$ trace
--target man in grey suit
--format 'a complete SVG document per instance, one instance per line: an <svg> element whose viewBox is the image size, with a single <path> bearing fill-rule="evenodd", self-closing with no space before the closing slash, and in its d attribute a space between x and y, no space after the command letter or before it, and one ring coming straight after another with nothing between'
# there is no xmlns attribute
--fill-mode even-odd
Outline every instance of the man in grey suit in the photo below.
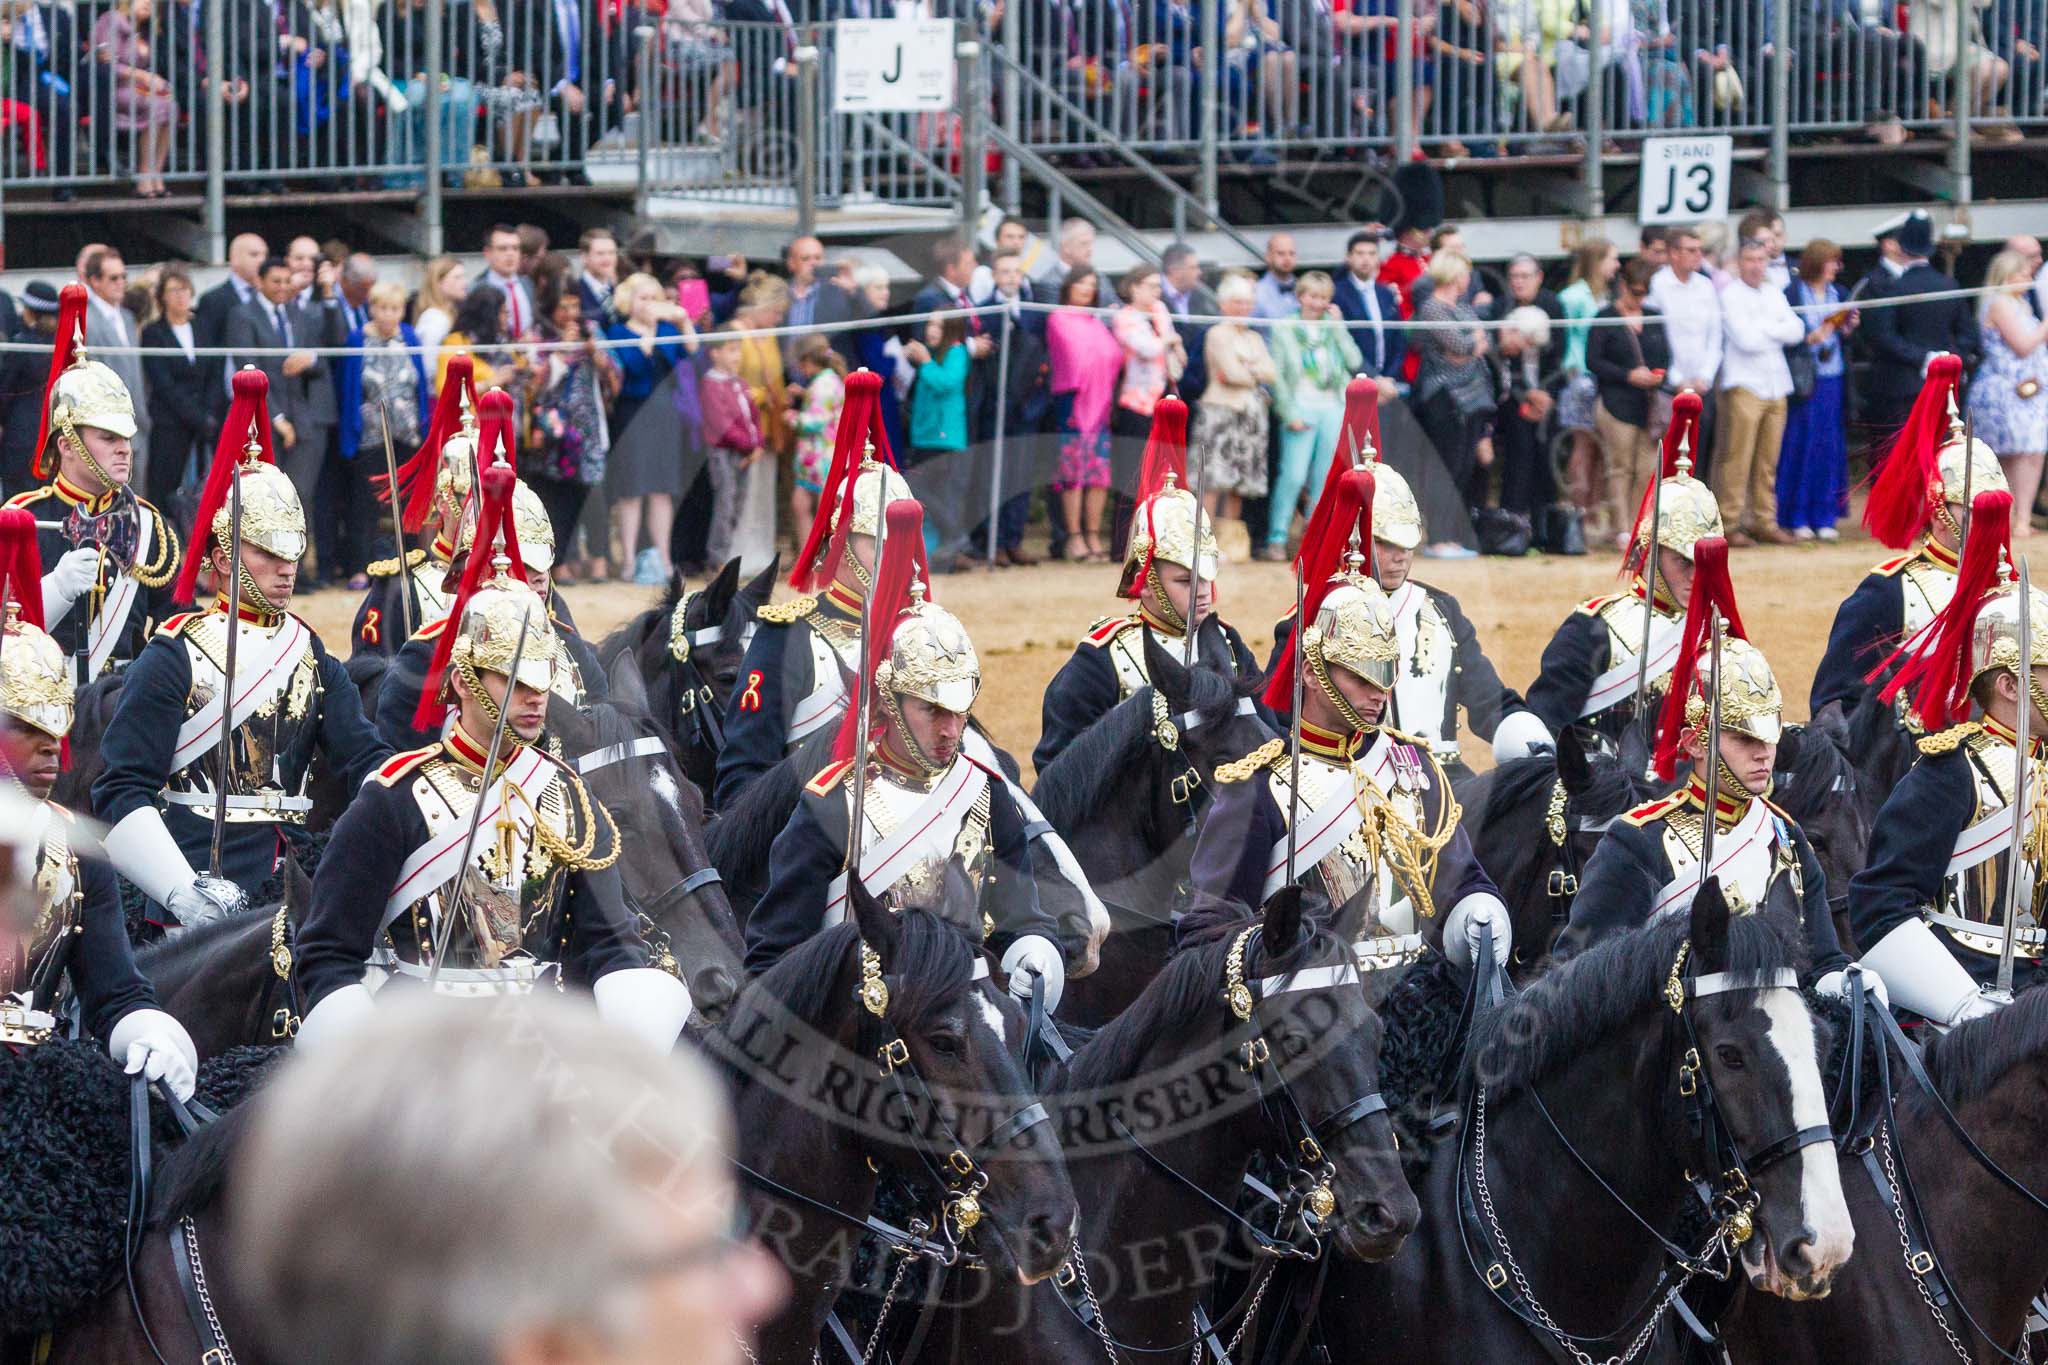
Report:
<svg viewBox="0 0 2048 1365"><path fill-rule="evenodd" d="M307 506L313 506L314 493L338 419L338 404L329 359L315 355L310 348L340 346L345 342L340 311L327 298L305 303L296 302L291 265L284 257L267 258L259 278L259 296L235 309L229 316L225 343L239 352L276 351L289 353L235 355L235 364L253 364L269 377L273 433L280 464Z"/></svg>
<svg viewBox="0 0 2048 1365"><path fill-rule="evenodd" d="M132 440L134 480L140 486L143 472L147 467L149 423L147 391L141 357L132 353L117 353L109 348L134 348L139 344L140 328L134 315L122 304L128 283L124 260L117 251L105 248L90 253L83 266L88 293L85 340L92 357L111 368L126 386L135 407L136 434Z"/></svg>

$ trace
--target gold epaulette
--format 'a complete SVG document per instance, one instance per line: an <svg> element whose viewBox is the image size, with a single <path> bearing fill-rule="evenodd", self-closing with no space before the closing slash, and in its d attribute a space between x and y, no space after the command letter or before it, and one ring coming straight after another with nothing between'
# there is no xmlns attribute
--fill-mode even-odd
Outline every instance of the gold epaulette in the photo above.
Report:
<svg viewBox="0 0 2048 1365"><path fill-rule="evenodd" d="M158 508L146 501L138 499L140 507L153 518L152 555L149 564L136 563L130 566L129 573L141 587L153 589L162 587L171 581L182 559L182 543L176 531Z"/></svg>
<svg viewBox="0 0 2048 1365"><path fill-rule="evenodd" d="M816 609L817 595L805 595L780 603L767 603L757 609L757 620L769 624L788 625L803 619Z"/></svg>
<svg viewBox="0 0 2048 1365"><path fill-rule="evenodd" d="M29 505L53 494L55 489L50 485L38 485L8 498L4 505L11 508Z"/></svg>
<svg viewBox="0 0 2048 1365"><path fill-rule="evenodd" d="M853 768L853 760L849 758L834 762L819 773L806 785L806 791L814 795L825 796L844 781Z"/></svg>
<svg viewBox="0 0 2048 1365"><path fill-rule="evenodd" d="M365 569L366 574L374 578L393 576L399 571L401 561L396 557L370 562ZM424 549L415 548L408 551L405 557L406 566L416 568L426 560L428 554Z"/></svg>
<svg viewBox="0 0 2048 1365"><path fill-rule="evenodd" d="M1623 814L1620 818L1626 823L1640 827L1665 816L1685 805L1685 793L1683 789L1643 804Z"/></svg>
<svg viewBox="0 0 2048 1365"><path fill-rule="evenodd" d="M1277 738L1268 741L1241 759L1219 765L1215 772L1215 781L1225 784L1237 783L1248 779L1283 755L1287 747L1286 741Z"/></svg>
<svg viewBox="0 0 2048 1365"><path fill-rule="evenodd" d="M1896 556L1880 563L1871 570L1872 574L1879 576L1893 576L1898 573L1917 556L1917 552L1908 552Z"/></svg>
<svg viewBox="0 0 2048 1365"><path fill-rule="evenodd" d="M159 634L176 638L189 623L206 615L205 611L196 610L177 614L162 623L158 628Z"/></svg>
<svg viewBox="0 0 2048 1365"><path fill-rule="evenodd" d="M1960 723L1937 733L1923 736L1916 744L1921 754L1937 755L1951 752L1971 736L1982 733L1983 727L1978 721Z"/></svg>
<svg viewBox="0 0 2048 1365"><path fill-rule="evenodd" d="M1140 618L1134 614L1098 618L1092 624L1080 643L1098 648L1105 647L1126 629L1139 624Z"/></svg>
<svg viewBox="0 0 2048 1365"><path fill-rule="evenodd" d="M374 774L375 780L387 787L395 786L400 779L426 761L441 751L441 745L430 745L424 747L400 753L387 760Z"/></svg>

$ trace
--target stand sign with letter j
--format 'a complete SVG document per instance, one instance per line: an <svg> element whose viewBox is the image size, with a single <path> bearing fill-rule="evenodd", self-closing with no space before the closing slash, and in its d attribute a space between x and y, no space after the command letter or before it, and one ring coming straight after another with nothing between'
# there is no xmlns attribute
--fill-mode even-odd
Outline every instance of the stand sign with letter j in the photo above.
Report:
<svg viewBox="0 0 2048 1365"><path fill-rule="evenodd" d="M838 21L834 61L833 112L947 112L953 108L955 83L954 25L952 20L893 19Z"/></svg>
<svg viewBox="0 0 2048 1365"><path fill-rule="evenodd" d="M1638 220L1643 225L1722 219L1727 216L1731 167L1732 136L1653 137L1643 142Z"/></svg>

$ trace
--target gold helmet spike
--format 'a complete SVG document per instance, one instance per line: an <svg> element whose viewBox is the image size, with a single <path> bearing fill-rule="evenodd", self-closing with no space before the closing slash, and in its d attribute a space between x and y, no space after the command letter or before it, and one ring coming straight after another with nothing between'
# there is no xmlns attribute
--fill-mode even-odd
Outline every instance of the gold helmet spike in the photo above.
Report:
<svg viewBox="0 0 2048 1365"><path fill-rule="evenodd" d="M1365 559L1360 535L1354 526L1346 552L1344 569L1332 577L1313 624L1303 635L1303 652L1314 675L1327 694L1336 695L1326 673L1330 667L1341 667L1385 690L1391 690L1397 677L1400 654L1391 602L1379 584L1364 572Z"/></svg>
<svg viewBox="0 0 2048 1365"><path fill-rule="evenodd" d="M1711 488L1692 476L1693 462L1690 456L1690 433L1681 434L1674 475L1664 480L1659 502L1656 541L1659 546L1673 550L1689 561L1694 558L1694 546L1702 539L1726 534L1721 511ZM1640 554L1649 531L1648 525L1638 525L1633 548Z"/></svg>
<svg viewBox="0 0 2048 1365"><path fill-rule="evenodd" d="M871 441L856 473L852 497L851 522L848 535L876 536L880 509L899 499L916 499L903 475L876 459ZM845 506L836 504L832 510L831 529L837 533L846 514Z"/></svg>

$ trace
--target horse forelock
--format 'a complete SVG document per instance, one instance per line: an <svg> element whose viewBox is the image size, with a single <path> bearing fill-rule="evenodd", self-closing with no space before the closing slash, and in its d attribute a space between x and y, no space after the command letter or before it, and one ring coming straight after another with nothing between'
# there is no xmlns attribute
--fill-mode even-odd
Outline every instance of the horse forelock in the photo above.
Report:
<svg viewBox="0 0 2048 1365"><path fill-rule="evenodd" d="M1472 1076L1494 1096L1505 1096L1533 1084L1603 1042L1621 1038L1635 1015L1666 1008L1664 992L1679 946L1690 934L1689 916L1675 913L1613 938L1544 973L1508 1003L1475 1020L1465 1059ZM1733 917L1729 923L1727 960L1721 970L1744 976L1805 967L1805 942L1775 916L1752 914Z"/></svg>

